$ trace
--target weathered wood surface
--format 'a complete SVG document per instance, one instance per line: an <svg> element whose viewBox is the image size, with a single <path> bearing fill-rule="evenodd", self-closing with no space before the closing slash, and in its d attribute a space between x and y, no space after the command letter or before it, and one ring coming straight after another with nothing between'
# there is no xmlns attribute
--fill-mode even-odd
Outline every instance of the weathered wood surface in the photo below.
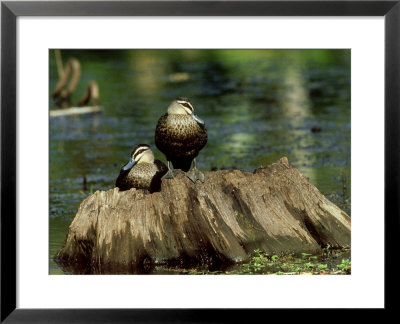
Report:
<svg viewBox="0 0 400 324"><path fill-rule="evenodd" d="M161 191L152 194L137 189L121 192L116 188L105 191L98 191L83 201L69 229L64 246L56 256L57 260L72 271L82 273L112 273L149 271L156 265L216 268L236 262L246 261L255 248L272 253L310 252L315 254L328 246L335 248L350 246L350 217L326 198L296 169L291 167L286 157L265 168L256 169L253 173L236 170L205 172L206 182L193 184L183 173L177 175L175 179L163 181Z"/></svg>

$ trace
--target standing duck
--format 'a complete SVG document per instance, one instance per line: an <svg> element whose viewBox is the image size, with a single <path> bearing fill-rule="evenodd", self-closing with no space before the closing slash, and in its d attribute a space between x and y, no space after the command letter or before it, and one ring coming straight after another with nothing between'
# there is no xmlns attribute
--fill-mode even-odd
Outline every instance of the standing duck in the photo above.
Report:
<svg viewBox="0 0 400 324"><path fill-rule="evenodd" d="M116 181L116 185L121 191L128 190L132 188L141 189L145 189L151 192L158 191L160 190L162 176L167 172L167 168L164 163L158 160L154 160L154 155L150 147L145 144L139 144L132 150L130 161L122 167L119 175Z"/></svg>
<svg viewBox="0 0 400 324"><path fill-rule="evenodd" d="M204 121L197 116L194 112L194 107L188 99L179 97L173 101L168 108L168 112L159 119L155 132L155 143L158 149L166 156L168 163L168 172L163 178L174 178L174 172L170 167L170 161L175 169L180 169L185 172L188 177L194 182L197 180L204 182L204 174L197 169L196 164L196 159L201 149L207 144L207 132Z"/></svg>

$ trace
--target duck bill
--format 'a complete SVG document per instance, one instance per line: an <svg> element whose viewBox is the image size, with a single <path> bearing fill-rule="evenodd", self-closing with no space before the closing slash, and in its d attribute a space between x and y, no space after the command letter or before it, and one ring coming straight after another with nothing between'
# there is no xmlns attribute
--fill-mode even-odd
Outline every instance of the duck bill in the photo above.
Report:
<svg viewBox="0 0 400 324"><path fill-rule="evenodd" d="M198 124L204 126L205 124L203 120L194 113L192 113L191 116Z"/></svg>
<svg viewBox="0 0 400 324"><path fill-rule="evenodd" d="M131 169L137 162L138 161L136 161L132 158L127 164L122 167L122 170L126 171Z"/></svg>

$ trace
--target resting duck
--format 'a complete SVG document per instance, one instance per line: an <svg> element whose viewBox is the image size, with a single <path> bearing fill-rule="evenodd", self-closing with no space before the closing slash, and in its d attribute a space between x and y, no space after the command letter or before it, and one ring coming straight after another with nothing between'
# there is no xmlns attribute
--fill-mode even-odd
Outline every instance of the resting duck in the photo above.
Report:
<svg viewBox="0 0 400 324"><path fill-rule="evenodd" d="M130 161L122 167L119 175L116 181L116 185L121 191L128 190L132 188L141 189L145 189L151 192L158 191L160 190L162 176L167 172L167 168L164 163L158 160L154 160L154 155L150 147L145 144L139 144L132 150Z"/></svg>
<svg viewBox="0 0 400 324"><path fill-rule="evenodd" d="M196 164L196 158L202 148L206 145L208 137L204 121L197 116L194 112L194 107L188 99L179 97L173 101L168 108L168 112L159 119L155 132L155 143L158 149L165 155L168 162L168 173L162 178L174 178L174 172L170 167L170 161L175 169L180 169L185 172L188 177L194 182L197 180L204 182L204 174L197 169Z"/></svg>

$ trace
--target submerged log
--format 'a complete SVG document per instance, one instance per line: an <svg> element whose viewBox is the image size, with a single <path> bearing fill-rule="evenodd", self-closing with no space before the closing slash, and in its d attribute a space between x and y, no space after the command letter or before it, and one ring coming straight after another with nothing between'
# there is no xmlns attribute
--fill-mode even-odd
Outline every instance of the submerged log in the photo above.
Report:
<svg viewBox="0 0 400 324"><path fill-rule="evenodd" d="M102 108L99 106L88 106L84 107L73 107L61 109L50 110L50 117L57 117L74 115L87 114L97 113L102 111Z"/></svg>
<svg viewBox="0 0 400 324"><path fill-rule="evenodd" d="M290 253L297 252L320 253L324 247L341 248L350 246L350 217L326 198L284 157L276 163L264 168L256 169L253 173L239 170L225 170L205 172L206 182L193 183L181 172L174 179L163 180L160 192L150 193L134 189L122 192L117 188L106 191L98 191L83 201L68 231L64 245L57 255L55 260L71 271L77 273L131 273L150 272L157 264L177 267L220 268L233 263L246 261L256 248L270 253Z"/></svg>

